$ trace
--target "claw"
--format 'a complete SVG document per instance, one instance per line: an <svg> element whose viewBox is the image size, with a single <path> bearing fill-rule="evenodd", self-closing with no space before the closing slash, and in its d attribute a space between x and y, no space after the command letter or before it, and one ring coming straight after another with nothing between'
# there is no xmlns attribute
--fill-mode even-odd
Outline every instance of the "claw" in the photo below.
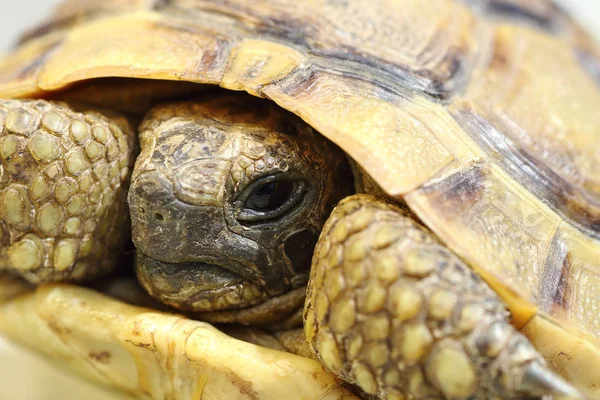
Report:
<svg viewBox="0 0 600 400"><path fill-rule="evenodd" d="M497 388L501 388L498 393L502 399L555 400L587 400L583 395L563 378L548 367L546 361L525 336L515 331L507 346L504 347L495 361L498 369L496 375L499 379Z"/></svg>
<svg viewBox="0 0 600 400"><path fill-rule="evenodd" d="M516 388L518 392L525 393L530 396L538 396L542 399L563 400L586 400L581 394L561 377L539 362L530 362L524 369L519 383Z"/></svg>

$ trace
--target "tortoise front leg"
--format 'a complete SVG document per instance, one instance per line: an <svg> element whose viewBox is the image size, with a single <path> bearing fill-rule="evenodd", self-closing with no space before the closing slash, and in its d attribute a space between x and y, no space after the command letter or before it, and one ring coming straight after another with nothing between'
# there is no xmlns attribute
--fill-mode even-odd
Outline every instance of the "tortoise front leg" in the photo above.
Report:
<svg viewBox="0 0 600 400"><path fill-rule="evenodd" d="M69 280L84 280L108 272L115 264L127 234L126 190L133 161L134 132L128 121L121 117L90 111L77 112L63 103L39 100L0 100L0 271L19 275L34 283Z"/></svg>
<svg viewBox="0 0 600 400"><path fill-rule="evenodd" d="M548 369L544 360L526 338L509 323L509 315L498 296L454 254L438 242L433 235L399 208L368 195L356 195L345 200L336 208L326 225L316 248L305 314L305 333L318 356L327 367L345 380L359 385L365 392L386 399L508 399L540 398L549 394L562 399L580 398L577 391Z"/></svg>

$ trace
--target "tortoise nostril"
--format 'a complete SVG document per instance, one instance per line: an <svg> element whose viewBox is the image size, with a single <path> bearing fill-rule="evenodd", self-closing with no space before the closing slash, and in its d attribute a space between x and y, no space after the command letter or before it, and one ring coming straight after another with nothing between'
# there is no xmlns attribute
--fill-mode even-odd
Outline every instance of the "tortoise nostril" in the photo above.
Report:
<svg viewBox="0 0 600 400"><path fill-rule="evenodd" d="M138 212L141 214L145 214L146 211L145 210L143 207L138 207Z"/></svg>
<svg viewBox="0 0 600 400"><path fill-rule="evenodd" d="M160 221L163 221L164 220L164 216L160 213L158 213L158 212L154 214L155 218Z"/></svg>

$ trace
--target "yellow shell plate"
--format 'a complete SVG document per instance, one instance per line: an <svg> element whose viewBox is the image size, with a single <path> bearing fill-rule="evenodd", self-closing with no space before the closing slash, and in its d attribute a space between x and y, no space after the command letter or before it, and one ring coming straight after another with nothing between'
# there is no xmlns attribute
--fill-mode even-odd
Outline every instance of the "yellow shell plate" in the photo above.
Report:
<svg viewBox="0 0 600 400"><path fill-rule="evenodd" d="M50 285L0 305L0 331L12 339L38 351L60 365L68 366L90 381L115 389L134 398L231 400L292 398L299 399L357 400L334 375L326 370L318 361L240 341L222 333L209 324L126 304L85 288L65 285Z"/></svg>

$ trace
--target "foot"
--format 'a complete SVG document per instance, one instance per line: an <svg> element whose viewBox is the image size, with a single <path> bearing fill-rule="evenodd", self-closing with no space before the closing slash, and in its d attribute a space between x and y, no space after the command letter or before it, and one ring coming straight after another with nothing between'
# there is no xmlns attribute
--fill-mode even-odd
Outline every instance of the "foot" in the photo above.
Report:
<svg viewBox="0 0 600 400"><path fill-rule="evenodd" d="M128 181L133 162L133 129L124 118L107 116L94 111L77 112L62 103L37 100L0 100L0 269L22 276L32 283L69 280L85 280L107 272L115 266L117 254L128 234L125 202Z"/></svg>
<svg viewBox="0 0 600 400"><path fill-rule="evenodd" d="M335 210L324 228L315 252L305 315L305 332L316 353L326 366L345 380L359 385L366 393L388 399L540 399L548 394L563 399L579 399L579 393L547 367L545 361L528 340L510 324L510 316L495 292L428 231L398 207L365 195L357 195L344 200Z"/></svg>

